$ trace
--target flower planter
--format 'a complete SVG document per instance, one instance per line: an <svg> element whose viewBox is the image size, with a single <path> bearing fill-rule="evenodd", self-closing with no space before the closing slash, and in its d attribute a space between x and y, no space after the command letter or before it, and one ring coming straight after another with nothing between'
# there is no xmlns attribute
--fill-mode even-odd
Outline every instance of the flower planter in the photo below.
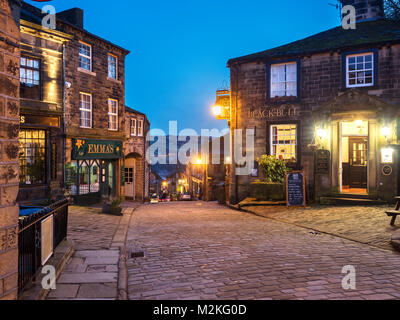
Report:
<svg viewBox="0 0 400 320"><path fill-rule="evenodd" d="M255 198L258 201L286 201L286 187L285 183L279 183L259 182L252 182L250 188L251 198Z"/></svg>

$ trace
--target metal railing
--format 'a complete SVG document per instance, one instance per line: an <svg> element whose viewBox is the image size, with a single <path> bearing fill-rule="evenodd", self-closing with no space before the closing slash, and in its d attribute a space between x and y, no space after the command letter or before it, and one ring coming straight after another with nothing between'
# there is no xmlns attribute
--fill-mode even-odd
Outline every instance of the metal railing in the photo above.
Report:
<svg viewBox="0 0 400 320"><path fill-rule="evenodd" d="M41 236L41 222L49 217L53 216L53 251L67 237L68 215L68 210L69 200L65 199L43 208L37 212L27 217L21 217L19 220L18 243L19 252L18 271L18 277L19 293L32 280L34 279L41 266L42 257L41 256L42 249Z"/></svg>

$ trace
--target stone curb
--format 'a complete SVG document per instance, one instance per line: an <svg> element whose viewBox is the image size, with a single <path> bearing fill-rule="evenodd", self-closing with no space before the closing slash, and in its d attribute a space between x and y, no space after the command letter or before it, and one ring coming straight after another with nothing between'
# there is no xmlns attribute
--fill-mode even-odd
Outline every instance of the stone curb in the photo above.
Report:
<svg viewBox="0 0 400 320"><path fill-rule="evenodd" d="M118 273L117 296L117 300L129 300L128 291L128 275L127 260L128 252L126 246L126 240L133 213L139 206L135 208L124 208L125 212L129 212L122 217L116 233L115 234L113 240L112 247L119 245L120 250L120 254L118 266Z"/></svg>
<svg viewBox="0 0 400 320"><path fill-rule="evenodd" d="M68 240L64 240L56 249L52 258L45 264L55 266L56 270L56 279L58 279L66 264L72 256L75 250L73 242ZM50 292L50 290L46 290L42 288L41 282L44 276L41 272L42 268L41 267L37 274L36 280L29 285L28 286L19 297L19 300L45 300L47 296Z"/></svg>

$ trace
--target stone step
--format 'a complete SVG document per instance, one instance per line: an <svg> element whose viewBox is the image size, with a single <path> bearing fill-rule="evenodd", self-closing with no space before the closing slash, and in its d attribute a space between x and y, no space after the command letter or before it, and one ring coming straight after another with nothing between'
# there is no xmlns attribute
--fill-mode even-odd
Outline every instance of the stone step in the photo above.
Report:
<svg viewBox="0 0 400 320"><path fill-rule="evenodd" d="M344 205L355 206L359 205L366 206L370 205L371 206L383 205L387 205L387 202L380 200L379 200L360 198L346 197L348 198L340 197L321 197L320 200L320 204L325 205Z"/></svg>

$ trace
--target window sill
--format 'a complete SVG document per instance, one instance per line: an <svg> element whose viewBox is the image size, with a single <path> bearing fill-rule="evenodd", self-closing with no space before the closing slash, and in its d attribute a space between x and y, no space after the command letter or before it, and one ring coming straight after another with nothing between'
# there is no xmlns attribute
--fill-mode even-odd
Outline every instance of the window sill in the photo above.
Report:
<svg viewBox="0 0 400 320"><path fill-rule="evenodd" d="M122 84L122 82L120 80L108 77L107 76L107 80L120 84Z"/></svg>
<svg viewBox="0 0 400 320"><path fill-rule="evenodd" d="M76 69L80 72L93 76L97 76L98 75L94 72L84 69L80 67L79 67Z"/></svg>
<svg viewBox="0 0 400 320"><path fill-rule="evenodd" d="M87 127L79 126L79 128L84 129L90 129L90 130L94 128L90 127Z"/></svg>
<svg viewBox="0 0 400 320"><path fill-rule="evenodd" d="M270 104L274 105L285 104L297 103L301 101L302 100L298 97L279 97L275 98L267 98L267 103Z"/></svg>
<svg viewBox="0 0 400 320"><path fill-rule="evenodd" d="M116 129L108 129L108 131L113 132L117 132L120 130Z"/></svg>

